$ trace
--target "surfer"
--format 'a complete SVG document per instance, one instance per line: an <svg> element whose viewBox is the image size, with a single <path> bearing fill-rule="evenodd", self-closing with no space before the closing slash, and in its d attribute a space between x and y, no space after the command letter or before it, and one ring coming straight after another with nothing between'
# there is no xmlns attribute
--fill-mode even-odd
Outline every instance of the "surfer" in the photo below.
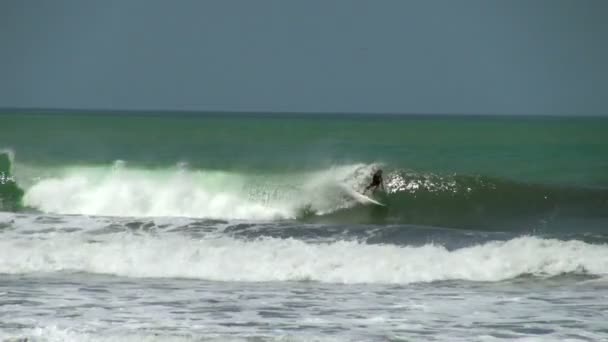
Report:
<svg viewBox="0 0 608 342"><path fill-rule="evenodd" d="M379 169L373 174L371 183L366 187L363 193L365 194L371 188L373 193L374 192L380 187L383 191L384 189L382 174L382 171L383 170Z"/></svg>

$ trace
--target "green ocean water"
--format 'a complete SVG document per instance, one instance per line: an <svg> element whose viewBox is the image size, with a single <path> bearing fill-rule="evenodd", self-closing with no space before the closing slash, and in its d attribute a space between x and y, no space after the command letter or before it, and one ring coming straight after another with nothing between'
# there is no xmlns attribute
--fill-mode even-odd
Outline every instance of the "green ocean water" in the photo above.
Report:
<svg viewBox="0 0 608 342"><path fill-rule="evenodd" d="M272 170L279 172L288 169L312 169L350 162L379 163L424 172L496 176L521 181L570 185L608 186L608 118L502 117L424 117L377 115L309 115L219 114L183 115L167 113L153 116L120 114L112 115L28 115L20 114L0 116L0 146L14 151L18 162L37 165L62 166L68 164L109 163L119 159L146 166L160 167L185 162L199 168Z"/></svg>
<svg viewBox="0 0 608 342"><path fill-rule="evenodd" d="M604 340L608 266L608 119L593 118L234 114L219 113L58 113L46 114L0 114L0 302L11 309L0 312L0 340L197 340L209 338L219 340L310 340L319 336L347 340L453 340L539 338L547 340ZM384 189L368 194L386 205L381 206L358 200L355 191L362 192L376 169L384 170Z"/></svg>
<svg viewBox="0 0 608 342"><path fill-rule="evenodd" d="M204 191L207 203L217 203L219 194L244 199L248 206L235 216L241 219L270 217L367 222L396 222L465 227L500 225L506 221L546 222L550 218L573 218L605 221L608 206L608 118L460 116L421 116L322 114L180 113L79 113L27 114L0 114L0 146L7 159L3 195L6 208L18 206L51 212L75 214L145 215L190 215L215 218L233 217L229 209L199 208L176 204L159 209L158 205L137 206L132 210L107 209L111 196L102 192L124 190L126 203L143 202L142 196L159 199L169 193L172 203L189 197L201 199L198 193L175 193L165 188L180 172L188 174L188 190ZM330 191L338 181L361 191L374 168L385 168L388 193L376 195L379 200L392 203L385 213L367 207L356 210L340 201L338 191ZM249 214L253 205L262 206L264 214ZM123 171L119 182L115 172L118 167Z"/></svg>

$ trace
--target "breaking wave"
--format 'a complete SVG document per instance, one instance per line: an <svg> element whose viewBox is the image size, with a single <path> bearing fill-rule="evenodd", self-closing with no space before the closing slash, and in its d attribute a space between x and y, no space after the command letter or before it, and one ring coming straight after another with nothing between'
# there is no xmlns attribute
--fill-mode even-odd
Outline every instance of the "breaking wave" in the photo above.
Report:
<svg viewBox="0 0 608 342"><path fill-rule="evenodd" d="M167 168L140 168L119 160L111 165L70 166L38 169L21 165L14 171L8 156L3 171L4 183L0 183L0 196L4 210L15 210L24 207L48 213L138 217L181 217L254 220L300 220L325 223L400 223L477 229L491 227L498 229L527 226L544 227L571 219L581 218L597 222L600 227L608 220L608 189L577 188L524 183L511 180L473 175L442 175L395 168L388 165L355 163L330 167L313 171L259 172L248 170L191 169L186 163ZM386 193L376 193L375 198L388 206L362 205L345 188L362 191L377 167L385 168Z"/></svg>
<svg viewBox="0 0 608 342"><path fill-rule="evenodd" d="M294 239L260 238L252 240L235 239L227 236L205 239L194 239L180 235L161 235L116 233L103 236L83 234L56 234L49 238L16 239L7 237L0 242L0 273L17 274L44 272L82 272L133 277L190 278L218 281L264 282L269 281L311 281L331 283L380 283L403 284L451 280L486 281L500 281L528 275L546 277L570 274L601 276L608 274L608 247L577 241L564 241L526 236L504 241L495 241L453 250L434 244L420 246L372 245L356 241L336 241L329 243L310 243Z"/></svg>

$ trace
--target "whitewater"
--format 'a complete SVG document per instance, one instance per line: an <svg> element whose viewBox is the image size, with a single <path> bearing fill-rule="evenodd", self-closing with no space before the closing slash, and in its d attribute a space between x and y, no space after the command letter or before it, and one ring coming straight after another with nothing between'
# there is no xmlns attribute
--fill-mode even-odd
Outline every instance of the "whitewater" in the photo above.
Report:
<svg viewBox="0 0 608 342"><path fill-rule="evenodd" d="M107 167L69 168L57 171L57 175L40 179L26 189L24 204L51 213L124 216L174 216L237 219L294 219L304 207L321 213L355 205L356 200L346 197L340 186L361 187L367 175L380 166L359 164L339 166L313 172L285 175L268 175L244 174L214 170L191 170L182 165L162 170L149 170L127 167L124 162L118 161Z"/></svg>
<svg viewBox="0 0 608 342"><path fill-rule="evenodd" d="M507 340L542 335L542 340L598 340L605 336L604 314L608 311L608 246L580 241L496 233L479 233L428 227L366 225L353 230L339 225L295 224L290 221L248 221L165 217L149 218L23 213L1 213L0 272L3 276L0 288L2 338L26 338L45 341L174 340L249 340L253 337L264 340L395 340L425 337L432 332L434 340ZM436 243L442 235L452 241L467 241L456 245ZM411 237L401 243L384 230ZM533 317L542 311L552 312L541 320ZM472 339L470 329L480 336Z"/></svg>
<svg viewBox="0 0 608 342"><path fill-rule="evenodd" d="M213 223L198 231L195 239L192 232L177 226L149 222L134 229L129 227L129 223L121 227L119 221L107 226L91 218L78 219L80 225L101 227L88 231L65 228L54 228L62 219L51 216L44 218L54 224L44 224L32 231L33 222L2 214L0 224L16 227L25 226L30 228L3 235L1 243L0 273L17 274L64 272L82 272L130 277L155 278L186 278L219 281L258 282L287 281L314 281L328 283L362 283L403 284L449 280L497 281L525 276L551 277L567 274L589 276L604 276L608 274L608 247L576 241L563 241L533 237L518 237L504 241L495 241L449 250L443 246L430 243L419 246L395 245L389 242L370 244L357 239L326 241L265 237L255 225L237 233L239 223ZM195 220L184 226L191 227L197 224ZM65 224L74 224L69 219Z"/></svg>

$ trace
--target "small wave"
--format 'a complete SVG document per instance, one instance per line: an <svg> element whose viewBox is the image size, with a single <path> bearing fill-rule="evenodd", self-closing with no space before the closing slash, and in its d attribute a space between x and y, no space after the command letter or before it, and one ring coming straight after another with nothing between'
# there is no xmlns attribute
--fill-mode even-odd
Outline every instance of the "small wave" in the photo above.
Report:
<svg viewBox="0 0 608 342"><path fill-rule="evenodd" d="M555 276L568 273L600 276L608 274L608 247L576 241L565 241L525 236L501 242L495 241L453 250L434 244L419 246L371 245L355 241L337 241L329 243L310 243L293 239L263 238L252 240L243 240L226 237L198 240L176 235L157 236L142 234L118 233L101 236L93 236L85 234L61 234L48 239L3 239L0 243L0 273L16 274L46 272L82 272L133 277L188 278L222 281L264 282L269 281L312 281L328 283L380 283L403 284L449 280L488 281L501 281L526 275L543 276Z"/></svg>

